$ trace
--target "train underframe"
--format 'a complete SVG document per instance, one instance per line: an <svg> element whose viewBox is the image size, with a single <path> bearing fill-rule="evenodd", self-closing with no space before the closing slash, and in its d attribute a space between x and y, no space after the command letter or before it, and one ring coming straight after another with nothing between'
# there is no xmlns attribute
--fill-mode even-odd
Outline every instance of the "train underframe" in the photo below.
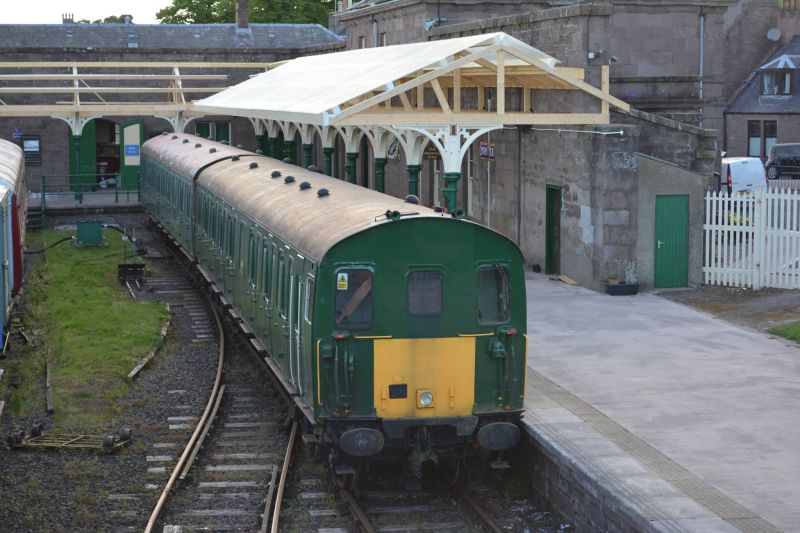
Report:
<svg viewBox="0 0 800 533"><path fill-rule="evenodd" d="M494 468L508 468L504 454L517 444L520 438L519 421L523 411L516 410L472 416L422 419L396 419L322 420L317 426L317 440L321 453L327 455L331 465L338 474L347 476L371 463L404 463L407 487L413 489L421 486L422 466L428 463L452 462L456 464L479 455L485 456Z"/></svg>

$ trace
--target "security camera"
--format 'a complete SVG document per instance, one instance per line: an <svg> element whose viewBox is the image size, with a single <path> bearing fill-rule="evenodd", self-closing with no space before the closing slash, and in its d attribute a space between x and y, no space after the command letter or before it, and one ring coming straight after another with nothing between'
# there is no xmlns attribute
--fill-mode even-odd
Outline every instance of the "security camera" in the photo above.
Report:
<svg viewBox="0 0 800 533"><path fill-rule="evenodd" d="M422 23L426 31L429 31L434 27L438 26L438 22L440 22L436 19L429 19L422 22Z"/></svg>
<svg viewBox="0 0 800 533"><path fill-rule="evenodd" d="M619 57L613 55L609 58L608 62L609 64L613 64L619 61Z"/></svg>

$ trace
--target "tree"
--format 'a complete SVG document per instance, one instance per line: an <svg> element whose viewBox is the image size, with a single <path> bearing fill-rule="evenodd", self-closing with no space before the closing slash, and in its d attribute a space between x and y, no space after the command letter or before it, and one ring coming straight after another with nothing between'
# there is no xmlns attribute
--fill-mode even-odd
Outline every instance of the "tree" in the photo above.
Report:
<svg viewBox="0 0 800 533"><path fill-rule="evenodd" d="M328 23L328 14L334 9L334 0L250 0L249 19L251 23L316 23L324 25ZM156 16L161 23L174 24L184 24L229 23L235 22L235 0L172 0L172 5L157 12Z"/></svg>
<svg viewBox="0 0 800 533"><path fill-rule="evenodd" d="M126 17L128 17L129 21L132 22L133 16L124 14L119 16L109 16L102 19L98 19L91 21L84 19L78 21L75 23L82 24L122 24L126 23Z"/></svg>

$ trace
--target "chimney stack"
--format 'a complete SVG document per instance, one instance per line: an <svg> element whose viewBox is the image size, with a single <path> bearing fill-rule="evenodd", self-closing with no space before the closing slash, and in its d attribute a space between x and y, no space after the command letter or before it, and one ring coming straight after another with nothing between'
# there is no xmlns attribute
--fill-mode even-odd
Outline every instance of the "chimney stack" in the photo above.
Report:
<svg viewBox="0 0 800 533"><path fill-rule="evenodd" d="M237 30L249 30L249 11L248 0L236 0L235 17L236 18Z"/></svg>
<svg viewBox="0 0 800 533"><path fill-rule="evenodd" d="M65 13L63 14L62 15L62 24L70 24L74 23L74 15Z"/></svg>

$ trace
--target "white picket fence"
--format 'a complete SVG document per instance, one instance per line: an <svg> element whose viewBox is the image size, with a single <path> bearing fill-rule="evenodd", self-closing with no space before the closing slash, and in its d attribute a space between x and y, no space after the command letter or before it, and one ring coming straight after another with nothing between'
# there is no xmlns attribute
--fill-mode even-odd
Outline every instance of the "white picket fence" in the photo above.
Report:
<svg viewBox="0 0 800 533"><path fill-rule="evenodd" d="M705 197L704 252L704 284L756 288L768 287L791 289L800 288L800 189L758 189L752 195L731 197L725 192L708 192Z"/></svg>

